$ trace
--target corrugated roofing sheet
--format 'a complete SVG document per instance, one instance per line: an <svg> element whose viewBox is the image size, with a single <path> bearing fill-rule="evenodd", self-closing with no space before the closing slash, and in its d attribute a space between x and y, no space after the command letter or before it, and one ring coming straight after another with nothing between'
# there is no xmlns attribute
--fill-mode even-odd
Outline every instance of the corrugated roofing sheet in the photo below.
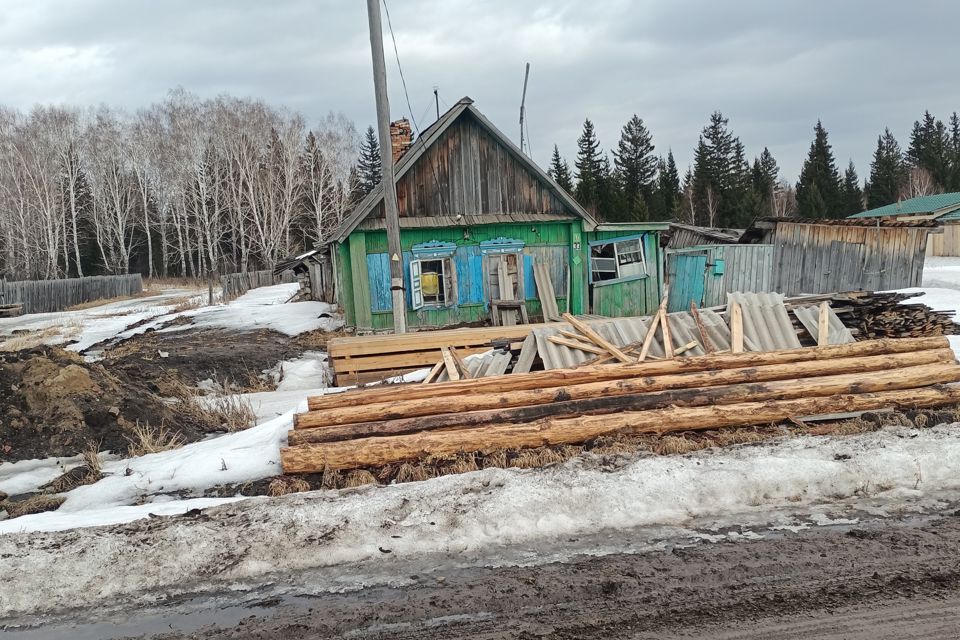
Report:
<svg viewBox="0 0 960 640"><path fill-rule="evenodd" d="M931 214L946 208L954 207L960 209L960 192L954 192L913 198L853 215L851 218L861 218L887 216Z"/></svg>
<svg viewBox="0 0 960 640"><path fill-rule="evenodd" d="M558 335L561 329L571 331L572 327L566 324L534 329L533 334L536 341L538 353L546 369L570 368L595 358L595 354L553 343L549 340L549 336ZM652 317L629 317L589 320L588 324L603 337L618 347L626 347L641 344L647 333ZM694 341L697 346L685 351L683 355L705 355L699 330L690 312L668 313L668 318L673 346L676 350ZM730 346L730 332L721 315L709 310L701 310L700 315L710 342L715 350L728 350ZM650 355L663 358L664 352L661 333L659 329L650 350Z"/></svg>
<svg viewBox="0 0 960 640"><path fill-rule="evenodd" d="M728 294L728 317L731 304L735 302L740 303L743 319L743 326L746 350L769 351L801 347L795 328L783 303L784 295L777 293L732 292Z"/></svg>
<svg viewBox="0 0 960 640"><path fill-rule="evenodd" d="M832 309L828 307L828 343L832 345L851 343L855 341L852 334ZM793 313L813 338L819 343L819 305L810 305L809 306L795 307Z"/></svg>

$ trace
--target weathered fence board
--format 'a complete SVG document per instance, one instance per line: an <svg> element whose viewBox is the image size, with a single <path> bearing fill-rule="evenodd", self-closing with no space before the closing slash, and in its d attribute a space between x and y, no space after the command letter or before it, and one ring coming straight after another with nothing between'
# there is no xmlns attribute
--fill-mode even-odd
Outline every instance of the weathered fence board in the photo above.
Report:
<svg viewBox="0 0 960 640"><path fill-rule="evenodd" d="M220 279L223 292L223 298L226 302L242 295L251 289L285 283L293 283L298 281L293 271L287 270L278 275L269 270L252 272L242 272L222 275Z"/></svg>
<svg viewBox="0 0 960 640"><path fill-rule="evenodd" d="M27 281L8 281L0 280L0 304L22 304L24 313L39 313L61 311L72 306L97 300L136 295L143 291L141 274L128 275L100 276L64 279Z"/></svg>

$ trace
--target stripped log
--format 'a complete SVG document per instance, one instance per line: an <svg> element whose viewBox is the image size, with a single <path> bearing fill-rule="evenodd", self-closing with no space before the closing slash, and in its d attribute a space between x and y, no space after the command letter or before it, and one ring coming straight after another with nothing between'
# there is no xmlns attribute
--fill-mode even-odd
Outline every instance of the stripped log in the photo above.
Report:
<svg viewBox="0 0 960 640"><path fill-rule="evenodd" d="M588 382L687 372L738 368L776 364L789 364L808 361L900 353L949 348L949 341L943 336L936 337L877 340L825 346L817 349L801 348L771 352L752 352L737 354L717 354L662 361L628 364L605 364L586 366L575 369L562 369L534 372L519 376L506 375L459 382L449 382L427 385L392 386L310 397L308 403L310 411L363 405L391 401L424 398L454 397L465 394L554 387Z"/></svg>
<svg viewBox="0 0 960 640"><path fill-rule="evenodd" d="M387 437L376 437L321 444L311 444L281 449L281 460L284 473L314 473L329 469L348 469L379 466L420 458L426 455L447 456L459 453L495 449L511 449L563 444L579 444L602 436L616 434L660 434L678 431L764 424L781 421L793 416L832 413L840 411L866 411L890 407L901 408L917 408L941 406L960 402L960 386L936 386L917 389L784 400L698 407L672 407L645 411L561 419L548 418L532 423L503 425Z"/></svg>
<svg viewBox="0 0 960 640"><path fill-rule="evenodd" d="M916 366L893 370L874 372L865 378L860 372L812 378L682 389L614 396L605 395L516 408L441 414L422 417L290 431L287 438L290 445L330 442L374 436L388 436L435 430L472 428L529 422L549 417L560 418L665 408L669 406L688 407L790 399L852 393L876 392L914 388L928 385L960 381L960 366L952 363Z"/></svg>
<svg viewBox="0 0 960 640"><path fill-rule="evenodd" d="M778 364L744 368L661 375L587 383L554 388L547 388L479 394L464 394L455 397L435 398L423 398L315 411L297 415L294 421L295 429L306 429L362 422L390 420L440 414L525 406L584 399L603 395L614 396L655 391L801 378L834 374L889 370L904 367L954 361L954 354L950 348L909 353L793 363L789 366Z"/></svg>

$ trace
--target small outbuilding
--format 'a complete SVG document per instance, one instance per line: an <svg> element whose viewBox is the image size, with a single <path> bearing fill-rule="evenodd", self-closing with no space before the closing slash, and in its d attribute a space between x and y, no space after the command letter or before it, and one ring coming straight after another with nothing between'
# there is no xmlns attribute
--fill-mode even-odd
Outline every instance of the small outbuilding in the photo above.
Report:
<svg viewBox="0 0 960 640"><path fill-rule="evenodd" d="M660 236L668 227L667 223L601 224L475 108L472 100L464 97L419 136L400 157L395 168L408 327L427 328L493 321L491 303L506 300L521 301L530 321L544 317L540 296L550 294L558 311L616 316L648 314L657 308L662 295L663 265ZM382 184L361 201L336 232L328 247L337 298L344 310L347 324L361 330L382 330L392 328L390 269L383 205Z"/></svg>
<svg viewBox="0 0 960 640"><path fill-rule="evenodd" d="M912 198L850 216L850 219L882 219L887 218L903 222L933 222L942 227L942 233L930 236L926 251L928 256L960 256L960 191Z"/></svg>

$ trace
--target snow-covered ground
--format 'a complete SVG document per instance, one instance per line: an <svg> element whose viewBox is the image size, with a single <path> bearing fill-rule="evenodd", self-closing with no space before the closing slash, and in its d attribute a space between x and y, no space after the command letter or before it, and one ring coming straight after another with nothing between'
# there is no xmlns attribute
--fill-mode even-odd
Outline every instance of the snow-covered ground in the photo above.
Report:
<svg viewBox="0 0 960 640"><path fill-rule="evenodd" d="M951 289L960 290L960 257L928 257L925 259L922 280L923 287L928 288Z"/></svg>
<svg viewBox="0 0 960 640"><path fill-rule="evenodd" d="M49 313L29 314L12 318L0 318L0 338L8 338L19 332L45 332L43 343L48 344L62 344L73 341L66 348L80 353L98 342L112 338L134 324L169 314L180 304L199 304L203 294L197 289L172 288L162 290L150 295L112 302L84 309Z"/></svg>
<svg viewBox="0 0 960 640"><path fill-rule="evenodd" d="M123 340L150 330L178 331L213 328L240 331L270 329L292 336L319 329L334 330L344 325L334 305L318 302L303 302L284 304L298 292L299 284L292 283L254 289L226 304L205 305L208 293L195 289L169 289L150 295L79 310L39 314L0 319L0 338L11 337L17 332L44 332L43 344L65 344L68 350L83 353L95 345L110 340ZM163 325L181 318L189 318L191 322L163 329ZM181 305L189 308L177 311Z"/></svg>
<svg viewBox="0 0 960 640"><path fill-rule="evenodd" d="M895 428L848 437L806 437L665 457L637 455L615 462L591 454L550 468L533 470L493 469L399 485L297 494L280 498L252 498L206 511L203 518L174 518L142 527L102 528L59 533L0 536L0 581L16 580L17 588L0 592L0 617L70 604L77 607L132 597L166 597L201 588L242 588L279 576L318 567L353 566L359 573L387 571L392 564L420 557L458 558L465 563L512 549L528 550L526 563L554 560L552 549L580 536L664 526L687 528L690 536L726 539L749 537L751 533L724 534L725 526L766 523L782 528L800 528L835 522L837 517L856 523L857 513L896 514L942 509L960 487L960 424L920 430ZM70 527L69 512L45 514L58 522L53 528ZM124 510L168 514L171 502L151 507Z"/></svg>

